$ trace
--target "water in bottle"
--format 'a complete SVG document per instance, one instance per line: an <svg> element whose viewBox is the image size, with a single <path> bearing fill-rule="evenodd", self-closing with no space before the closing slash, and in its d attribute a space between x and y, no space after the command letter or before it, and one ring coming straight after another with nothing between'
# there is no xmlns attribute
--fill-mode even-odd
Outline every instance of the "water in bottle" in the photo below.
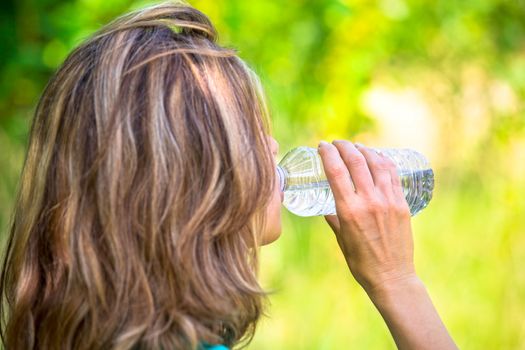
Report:
<svg viewBox="0 0 525 350"><path fill-rule="evenodd" d="M286 154L277 166L277 173L279 178L281 189L284 193L284 199L283 204L288 210L297 215L302 216L331 215L336 214L334 198L324 171L321 159L316 148L302 146L293 149ZM431 199L434 186L434 175L428 161L422 154L410 149L376 148L371 148L381 152L395 163L405 197L410 209L412 217L426 207Z"/></svg>

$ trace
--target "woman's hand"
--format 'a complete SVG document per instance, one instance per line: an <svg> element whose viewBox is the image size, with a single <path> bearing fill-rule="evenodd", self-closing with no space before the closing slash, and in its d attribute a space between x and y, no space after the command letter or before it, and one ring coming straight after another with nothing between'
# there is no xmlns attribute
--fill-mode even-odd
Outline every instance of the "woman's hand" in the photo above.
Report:
<svg viewBox="0 0 525 350"><path fill-rule="evenodd" d="M336 141L332 144L320 143L319 150L325 172L334 195L337 215L325 216L336 237L351 272L360 285L370 294L390 285L417 278L413 261L413 246L410 210L405 199L395 164L389 159L364 146L358 147L348 141Z"/></svg>
<svg viewBox="0 0 525 350"><path fill-rule="evenodd" d="M384 319L399 349L420 350L449 350L457 348L433 305L424 285L416 275L413 260L413 246L410 211L404 196L396 168L392 161L363 146L357 148L349 141L334 141L333 144L321 143L319 149L324 169L335 199L337 216L324 216L335 233L340 247L353 276L361 284Z"/></svg>

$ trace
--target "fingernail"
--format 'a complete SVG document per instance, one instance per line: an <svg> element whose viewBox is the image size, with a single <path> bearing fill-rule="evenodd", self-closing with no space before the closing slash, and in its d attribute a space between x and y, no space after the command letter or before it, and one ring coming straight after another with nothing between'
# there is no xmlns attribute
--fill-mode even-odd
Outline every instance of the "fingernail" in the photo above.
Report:
<svg viewBox="0 0 525 350"><path fill-rule="evenodd" d="M327 142L323 140L321 140L318 146L318 148L322 148L320 147L328 145L328 142Z"/></svg>
<svg viewBox="0 0 525 350"><path fill-rule="evenodd" d="M359 143L355 143L353 144L357 147L365 147L363 144Z"/></svg>

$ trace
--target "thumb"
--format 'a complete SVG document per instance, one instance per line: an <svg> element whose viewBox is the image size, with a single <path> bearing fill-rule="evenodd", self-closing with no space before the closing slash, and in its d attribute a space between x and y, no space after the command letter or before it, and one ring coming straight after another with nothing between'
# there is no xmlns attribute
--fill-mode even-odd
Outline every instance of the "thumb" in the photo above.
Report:
<svg viewBox="0 0 525 350"><path fill-rule="evenodd" d="M328 224L330 226L333 231L338 233L340 229L340 224L337 215L325 215L324 217Z"/></svg>

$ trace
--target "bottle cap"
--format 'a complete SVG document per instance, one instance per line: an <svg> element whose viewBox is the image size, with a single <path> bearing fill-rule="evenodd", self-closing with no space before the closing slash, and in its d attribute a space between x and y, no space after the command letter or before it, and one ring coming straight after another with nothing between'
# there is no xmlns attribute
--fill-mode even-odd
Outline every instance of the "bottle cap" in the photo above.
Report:
<svg viewBox="0 0 525 350"><path fill-rule="evenodd" d="M286 183L286 173L284 169L280 166L277 166L276 169L277 174L279 183L279 187L281 192L284 192L285 187Z"/></svg>

